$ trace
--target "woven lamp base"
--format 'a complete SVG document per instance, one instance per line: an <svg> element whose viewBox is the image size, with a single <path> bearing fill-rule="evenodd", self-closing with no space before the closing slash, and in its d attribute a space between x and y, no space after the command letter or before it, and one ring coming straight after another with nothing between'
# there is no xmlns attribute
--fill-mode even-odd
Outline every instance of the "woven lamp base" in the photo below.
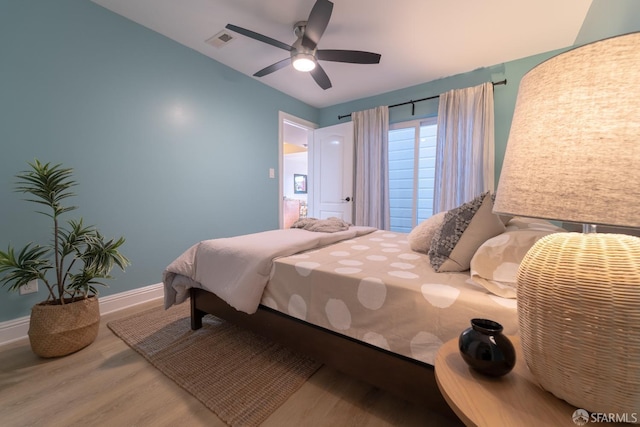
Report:
<svg viewBox="0 0 640 427"><path fill-rule="evenodd" d="M525 256L519 269L517 294L519 322L523 355L532 373L543 388L571 404L591 412L628 414L640 412L640 238L625 235L605 234L556 233L540 239Z"/></svg>

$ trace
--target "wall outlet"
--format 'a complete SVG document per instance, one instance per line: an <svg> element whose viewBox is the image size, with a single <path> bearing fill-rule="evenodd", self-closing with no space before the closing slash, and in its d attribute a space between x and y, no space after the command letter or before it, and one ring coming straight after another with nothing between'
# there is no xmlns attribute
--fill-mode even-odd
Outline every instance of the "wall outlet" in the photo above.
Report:
<svg viewBox="0 0 640 427"><path fill-rule="evenodd" d="M35 279L20 287L19 289L19 293L20 295L24 295L38 292L38 281L39 280Z"/></svg>

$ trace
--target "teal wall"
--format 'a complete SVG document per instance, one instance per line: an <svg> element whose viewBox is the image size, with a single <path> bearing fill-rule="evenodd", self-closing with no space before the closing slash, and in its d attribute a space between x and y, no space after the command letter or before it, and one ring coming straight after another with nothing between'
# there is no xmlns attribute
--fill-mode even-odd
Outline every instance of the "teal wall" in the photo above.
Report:
<svg viewBox="0 0 640 427"><path fill-rule="evenodd" d="M125 274L114 270L115 279L100 294L104 296L160 282L162 270L181 252L199 240L254 232L277 227L277 179L268 179L268 169L278 165L278 110L325 126L338 123L337 115L439 94L451 89L506 79L509 85L495 87L496 167L499 174L520 79L529 69L560 51L550 52L319 110L302 103L86 0L0 0L0 247L5 248L9 242L20 247L29 241L45 242L49 240L49 224L46 217L34 213L34 207L12 191L15 174L27 167L26 162L37 158L75 168L78 184L74 203L80 207L70 217L83 216L88 223L95 224L108 236L124 236L128 239L122 251L133 260ZM617 34L640 30L640 3L636 0L595 0L576 43L580 44ZM46 297L42 290L37 295L21 296L0 290L0 322L28 315L31 306ZM436 115L436 100L418 103L413 117L410 106L391 109L390 120L395 122Z"/></svg>
<svg viewBox="0 0 640 427"><path fill-rule="evenodd" d="M73 167L78 185L73 203L80 207L68 217L81 216L108 236L126 236L123 251L133 262L124 274L114 269L114 279L100 293L104 296L160 282L163 268L188 247L199 240L278 228L278 179L269 179L268 168L278 168L278 110L317 123L319 111L86 0L0 0L0 247L6 250L9 241L18 248L30 241L49 243L49 219L33 212L38 207L22 200L23 195L13 192L14 175L28 166L26 162L36 158ZM0 289L0 321L28 315L32 305L46 297L41 285L39 294L23 296Z"/></svg>

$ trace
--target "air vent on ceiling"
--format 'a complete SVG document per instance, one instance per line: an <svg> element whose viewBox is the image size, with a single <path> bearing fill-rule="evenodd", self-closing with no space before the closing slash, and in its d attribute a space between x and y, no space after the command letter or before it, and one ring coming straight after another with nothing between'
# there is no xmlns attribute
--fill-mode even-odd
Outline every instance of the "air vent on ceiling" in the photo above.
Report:
<svg viewBox="0 0 640 427"><path fill-rule="evenodd" d="M231 42L235 37L225 30L223 30L218 33L210 38L206 40L206 43L218 48L222 47Z"/></svg>

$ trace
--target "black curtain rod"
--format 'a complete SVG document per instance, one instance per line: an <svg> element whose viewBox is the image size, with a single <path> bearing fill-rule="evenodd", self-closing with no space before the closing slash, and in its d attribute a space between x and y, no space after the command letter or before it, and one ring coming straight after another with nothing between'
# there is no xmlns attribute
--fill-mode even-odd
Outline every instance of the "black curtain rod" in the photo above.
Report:
<svg viewBox="0 0 640 427"><path fill-rule="evenodd" d="M418 102L439 98L440 95L432 96L420 99L415 100L411 100L406 102L391 105L387 108L392 108L405 105L412 104L412 115L415 115L415 103ZM501 81L492 83L493 86L500 85L504 85L508 84L506 79ZM345 115L339 115L338 118L340 120L347 117L351 117L351 114L347 114Z"/></svg>

